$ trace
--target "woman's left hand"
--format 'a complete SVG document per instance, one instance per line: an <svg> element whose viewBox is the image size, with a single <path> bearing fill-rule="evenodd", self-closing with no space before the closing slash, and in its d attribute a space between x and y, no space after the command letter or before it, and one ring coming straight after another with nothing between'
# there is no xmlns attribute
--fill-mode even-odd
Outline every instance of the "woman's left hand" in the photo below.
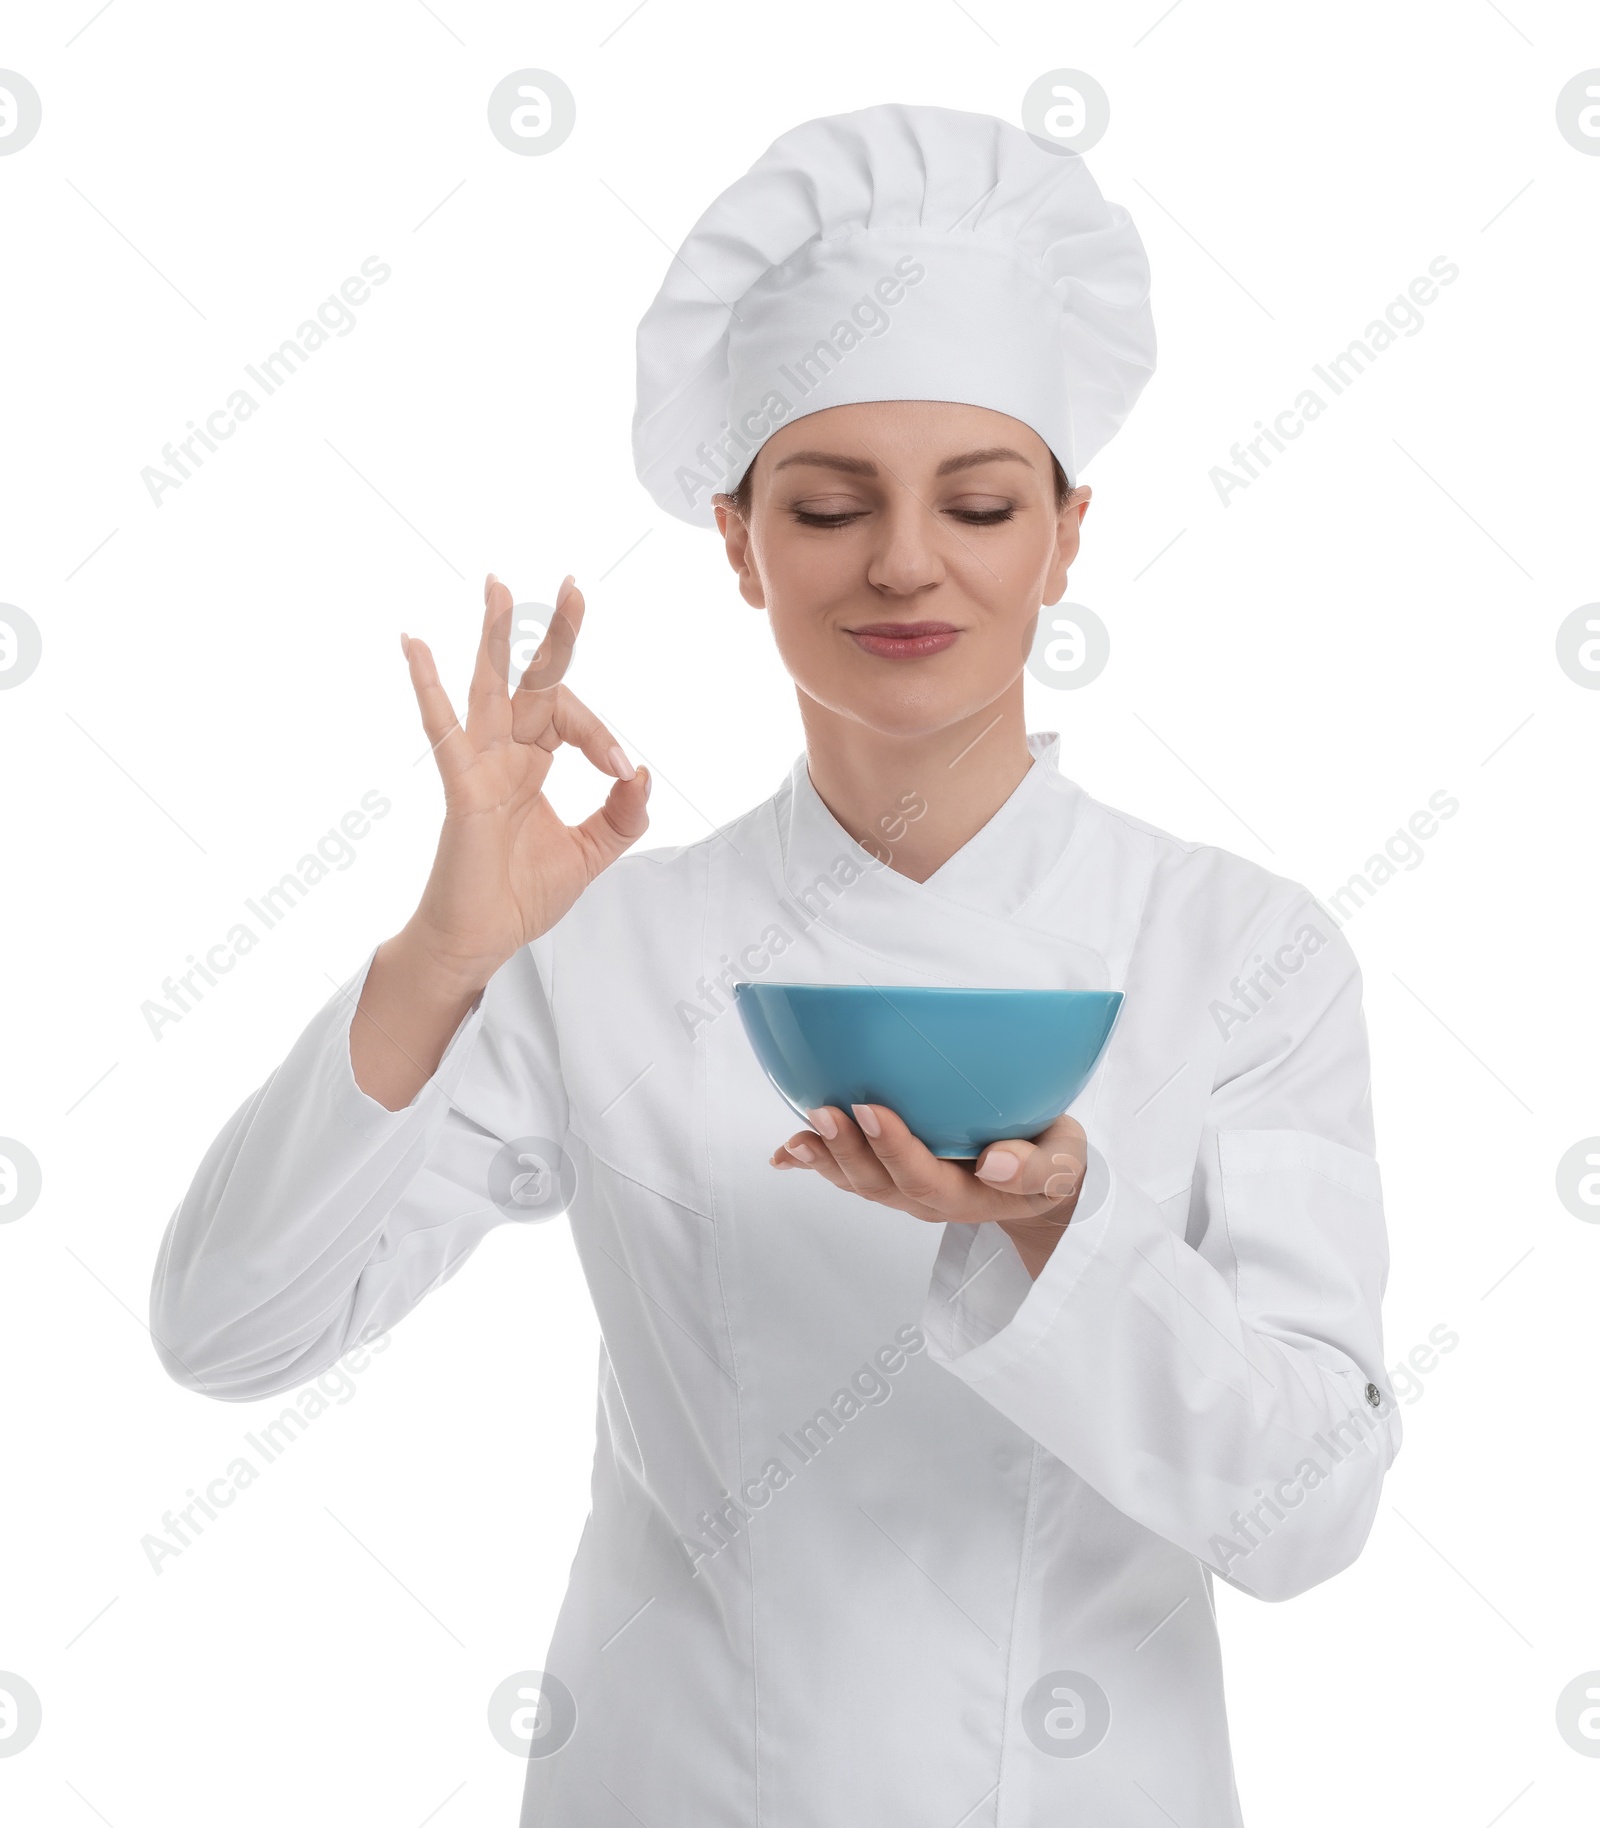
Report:
<svg viewBox="0 0 1600 1828"><path fill-rule="evenodd" d="M772 1167L810 1169L841 1189L931 1223L997 1223L1008 1234L1031 1277L1037 1277L1073 1215L1087 1169L1087 1138L1080 1124L1064 1114L1033 1140L1004 1140L989 1144L972 1165L934 1156L894 1112L880 1105L856 1105L849 1114L833 1106L809 1112L814 1130L798 1132L770 1158Z"/></svg>

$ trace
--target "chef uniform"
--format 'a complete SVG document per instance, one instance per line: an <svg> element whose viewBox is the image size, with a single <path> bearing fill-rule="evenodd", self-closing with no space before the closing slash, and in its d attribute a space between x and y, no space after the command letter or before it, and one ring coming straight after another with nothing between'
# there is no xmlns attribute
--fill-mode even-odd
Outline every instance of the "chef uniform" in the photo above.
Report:
<svg viewBox="0 0 1600 1828"><path fill-rule="evenodd" d="M1211 1583L1282 1600L1340 1572L1362 1549L1401 1430L1383 1372L1380 1311L1387 1261L1358 966L1341 933L1306 890L1214 847L1179 840L1097 802L1059 771L1055 738L1030 737L1031 770L986 826L920 885L848 836L816 794L802 756L772 799L700 843L627 856L602 873L560 923L501 967L409 1107L387 1112L353 1082L348 1036L363 966L219 1135L168 1230L153 1280L152 1331L173 1377L216 1398L248 1402L299 1386L452 1277L491 1227L566 1206L603 1335L592 1499L531 1731L524 1828L1011 1828L1238 1825ZM640 331L639 471L664 507L701 522L776 422L771 395L804 412L852 398L954 398L1010 412L1044 435L1071 477L1116 427L1154 363L1143 252L1125 212L1104 202L1083 165L994 120L936 109L879 107L788 133L696 225ZM995 1225L928 1225L767 1161L795 1120L758 1069L730 995L736 981L1122 989L1123 1014L1073 1112L1092 1146L1077 1212L1035 1281ZM813 361L818 406L779 374L826 338L838 359ZM890 323L847 349L832 324L867 323L866 296Z"/></svg>

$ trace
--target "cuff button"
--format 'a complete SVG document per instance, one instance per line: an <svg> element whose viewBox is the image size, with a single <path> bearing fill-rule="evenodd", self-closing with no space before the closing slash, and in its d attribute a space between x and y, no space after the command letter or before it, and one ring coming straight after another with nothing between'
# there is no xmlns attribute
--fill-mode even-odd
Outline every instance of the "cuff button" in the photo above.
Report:
<svg viewBox="0 0 1600 1828"><path fill-rule="evenodd" d="M1365 1392L1366 1401L1370 1406L1376 1408L1380 1406L1382 1401L1382 1394L1379 1388L1375 1383L1370 1382L1366 1385Z"/></svg>

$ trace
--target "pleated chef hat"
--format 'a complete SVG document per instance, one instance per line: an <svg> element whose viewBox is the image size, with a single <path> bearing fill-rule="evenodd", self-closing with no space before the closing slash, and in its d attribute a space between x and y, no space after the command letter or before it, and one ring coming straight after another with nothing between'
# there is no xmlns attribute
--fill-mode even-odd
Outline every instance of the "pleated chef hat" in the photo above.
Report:
<svg viewBox="0 0 1600 1828"><path fill-rule="evenodd" d="M887 104L804 123L781 135L751 169L718 197L691 230L637 331L638 393L633 432L636 473L661 507L692 524L714 526L711 495L735 488L760 446L781 425L829 406L880 400L925 399L972 404L1004 412L1037 431L1072 480L1121 425L1155 367L1146 252L1127 210L1104 200L1080 154L1047 148L1021 129L993 117L941 108Z"/></svg>

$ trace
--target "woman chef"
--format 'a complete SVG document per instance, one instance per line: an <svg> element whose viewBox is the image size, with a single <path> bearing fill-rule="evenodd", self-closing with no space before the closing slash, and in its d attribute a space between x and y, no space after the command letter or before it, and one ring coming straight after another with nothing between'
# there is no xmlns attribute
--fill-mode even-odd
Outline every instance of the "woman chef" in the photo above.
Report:
<svg viewBox="0 0 1600 1828"><path fill-rule="evenodd" d="M508 692L509 591L492 577L463 727L420 640L404 644L447 805L435 864L412 920L374 953L219 1135L168 1230L154 1277L151 1326L171 1375L212 1397L248 1401L300 1385L453 1276L492 1226L566 1206L604 1336L592 1500L538 1704L522 1821L573 1828L1045 1828L1045 1824L1238 1824L1211 1581L1282 1600L1340 1572L1362 1549L1401 1431L1381 1366L1386 1248L1357 963L1309 893L1219 849L1179 840L1097 802L1058 771L1056 738L1025 734L1022 675L1040 606L1060 600L1089 496L1080 472L1129 412L1155 361L1145 253L1126 211L1104 201L1084 164L991 117L884 105L789 131L700 218L640 326L636 466L663 509L721 533L744 600L765 612L796 691L808 747L773 797L699 844L623 857L645 830L649 780L561 681L585 607L569 578L543 649ZM1087 1090L1043 1136L992 1144L974 1166L934 1159L888 1108L823 1109L781 1144L784 1112L729 1008L740 980L1123 989L1123 1017ZM614 779L601 809L568 829L540 792L563 742Z"/></svg>

